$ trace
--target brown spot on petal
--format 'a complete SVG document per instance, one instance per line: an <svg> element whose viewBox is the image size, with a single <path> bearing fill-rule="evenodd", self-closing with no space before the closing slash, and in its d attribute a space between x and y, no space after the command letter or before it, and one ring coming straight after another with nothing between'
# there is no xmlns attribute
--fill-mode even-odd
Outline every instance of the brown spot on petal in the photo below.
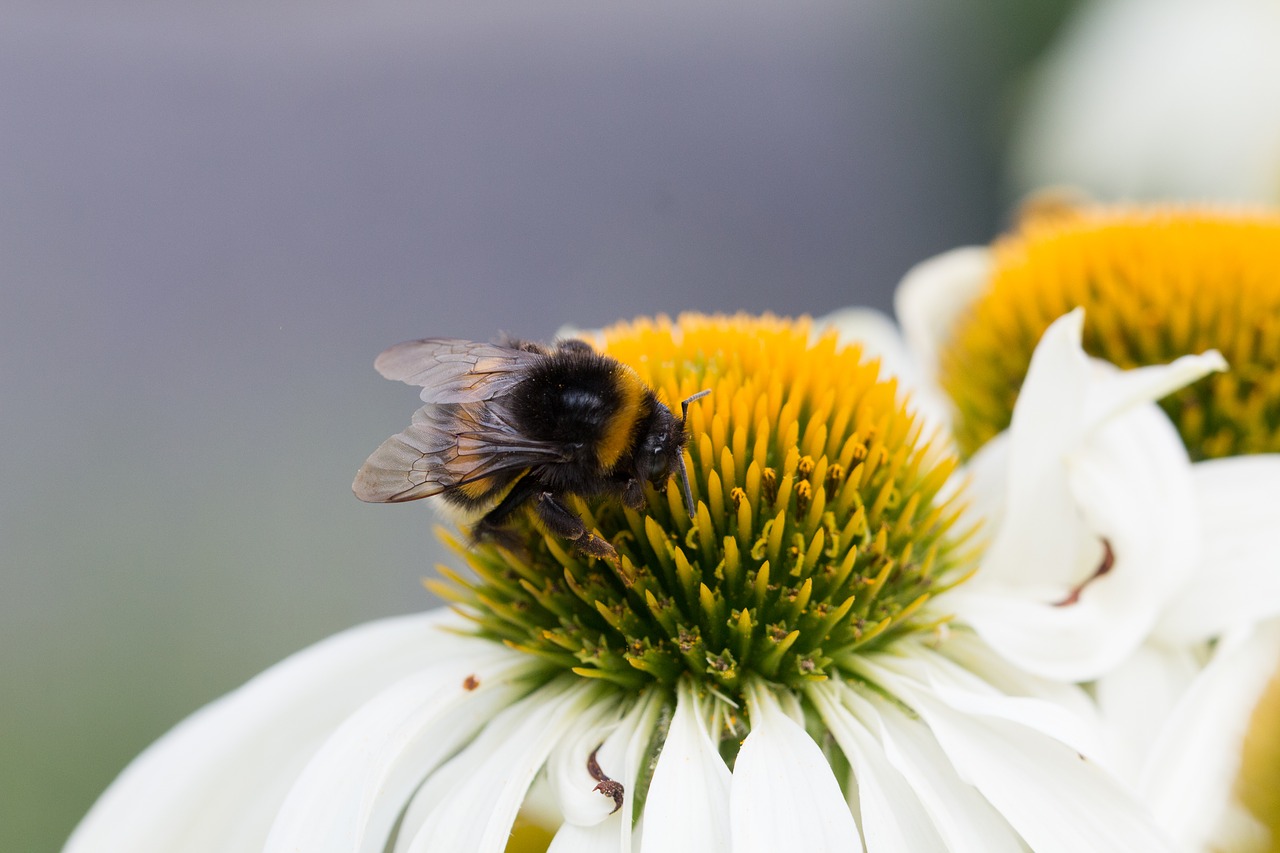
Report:
<svg viewBox="0 0 1280 853"><path fill-rule="evenodd" d="M1083 590L1088 584L1111 571L1115 563L1115 557L1110 541L1103 537L1102 542L1104 549L1103 557L1098 567L1092 575L1069 593L1067 597L1052 606L1059 607L1077 604Z"/></svg>
<svg viewBox="0 0 1280 853"><path fill-rule="evenodd" d="M615 808L609 814L616 813L623 805L625 789L621 783L611 779L602 772L597 760L597 754L599 747L589 755L587 762L587 771L598 783L593 790L598 791L604 795L613 799L615 803Z"/></svg>
<svg viewBox="0 0 1280 853"><path fill-rule="evenodd" d="M480 679L474 674L469 674L464 680L463 685L464 689L470 692L476 690L480 685Z"/></svg>

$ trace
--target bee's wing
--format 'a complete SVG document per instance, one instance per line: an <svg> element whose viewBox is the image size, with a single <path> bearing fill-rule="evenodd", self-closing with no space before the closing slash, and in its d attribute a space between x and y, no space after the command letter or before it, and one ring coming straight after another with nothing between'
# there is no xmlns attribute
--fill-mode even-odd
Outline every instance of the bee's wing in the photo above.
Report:
<svg viewBox="0 0 1280 853"><path fill-rule="evenodd" d="M417 411L409 428L383 442L368 459L357 474L353 486L356 497L368 502L402 502L433 496L449 489L509 471L527 469L535 465L563 461L568 458L562 444L529 439L512 425L500 402L491 403L426 405Z"/></svg>
<svg viewBox="0 0 1280 853"><path fill-rule="evenodd" d="M522 372L532 361L543 357L540 353L490 344L457 339L425 339L396 345L383 352L375 361L375 367L384 377L423 387L421 395L423 402L449 404L492 400L505 394L523 377Z"/></svg>

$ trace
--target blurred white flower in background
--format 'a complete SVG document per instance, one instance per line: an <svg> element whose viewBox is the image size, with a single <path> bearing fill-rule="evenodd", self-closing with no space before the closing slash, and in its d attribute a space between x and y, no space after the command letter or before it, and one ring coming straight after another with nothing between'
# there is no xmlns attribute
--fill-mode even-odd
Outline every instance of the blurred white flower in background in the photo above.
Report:
<svg viewBox="0 0 1280 853"><path fill-rule="evenodd" d="M1073 184L1105 199L1170 197L1247 200L1280 200L1280 4L1270 0L1094 0L1080 6L1023 90L1010 153L1012 184L1019 195L1050 184Z"/></svg>

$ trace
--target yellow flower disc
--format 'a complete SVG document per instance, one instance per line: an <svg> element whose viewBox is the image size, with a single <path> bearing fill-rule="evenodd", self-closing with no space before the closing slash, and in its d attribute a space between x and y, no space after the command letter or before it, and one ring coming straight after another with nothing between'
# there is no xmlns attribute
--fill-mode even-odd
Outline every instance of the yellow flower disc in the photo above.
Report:
<svg viewBox="0 0 1280 853"><path fill-rule="evenodd" d="M1034 217L992 246L994 269L987 291L959 322L939 361L941 382L957 407L956 432L963 453L971 453L1007 426L1035 344L1049 323L1078 306L1085 307L1084 348L1089 353L1124 368L1168 362L1182 355L1218 349L1229 363L1230 371L1212 375L1168 397L1161 403L1180 431L1194 459L1280 451L1280 213L1157 208L1085 208L1071 213Z"/></svg>
<svg viewBox="0 0 1280 853"><path fill-rule="evenodd" d="M674 323L664 319L617 325L592 343L633 368L678 415L681 401L706 388L712 393L690 406L686 460L697 511L690 521L677 483L646 491L647 509L631 512L613 497L575 504L589 527L615 547L618 563L588 557L523 517L513 527L523 547L508 551L493 543L460 550L476 574L473 578L441 568L449 582L433 585L476 622L479 633L541 657L554 667L631 688L671 683L688 673L727 695L736 694L748 674L791 686L830 675L852 656L903 631L924 627L919 608L931 596L961 579L964 539L949 530L959 510L939 495L956 462L924 439L920 422L904 407L895 381L879 378L877 365L829 333L815 338L809 324L768 317L686 315Z"/></svg>

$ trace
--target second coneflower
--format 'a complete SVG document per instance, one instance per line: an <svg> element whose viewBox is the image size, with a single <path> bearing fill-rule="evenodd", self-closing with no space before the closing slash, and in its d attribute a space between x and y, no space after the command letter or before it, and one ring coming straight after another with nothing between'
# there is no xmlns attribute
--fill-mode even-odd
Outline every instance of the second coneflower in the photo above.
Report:
<svg viewBox="0 0 1280 853"><path fill-rule="evenodd" d="M1188 849L1238 849L1222 830L1230 821L1229 796L1245 709L1261 684L1250 684L1243 661L1266 657L1280 606L1280 570L1272 532L1280 522L1280 441L1280 213L1263 209L1036 204L1016 229L988 246L957 249L917 266L902 283L896 303L908 346L897 354L922 378L918 392L967 458L974 504L993 535L974 580L950 598L954 610L1006 658L1028 671L1066 681L1089 681L1107 726L1108 760Z"/></svg>

